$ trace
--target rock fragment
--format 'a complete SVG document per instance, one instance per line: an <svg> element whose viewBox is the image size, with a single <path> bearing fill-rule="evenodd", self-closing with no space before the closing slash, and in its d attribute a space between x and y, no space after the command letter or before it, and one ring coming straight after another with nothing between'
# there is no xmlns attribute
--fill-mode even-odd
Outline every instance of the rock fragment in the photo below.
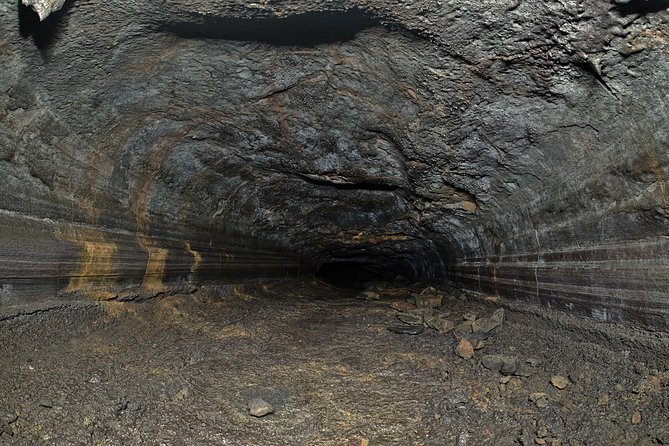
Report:
<svg viewBox="0 0 669 446"><path fill-rule="evenodd" d="M523 365L519 365L517 369L513 374L516 376L525 377L530 377L532 374L532 370L528 367Z"/></svg>
<svg viewBox="0 0 669 446"><path fill-rule="evenodd" d="M494 312L492 316L488 317L481 318L473 320L472 325L472 331L475 333L489 333L501 326L504 320L504 309L499 309Z"/></svg>
<svg viewBox="0 0 669 446"><path fill-rule="evenodd" d="M430 316L426 316L424 320L425 325L442 333L448 332L454 329L455 325L454 321L440 315L434 315Z"/></svg>
<svg viewBox="0 0 669 446"><path fill-rule="evenodd" d="M540 366L542 362L540 359L536 358L527 358L526 363L530 365L532 367L538 367Z"/></svg>
<svg viewBox="0 0 669 446"><path fill-rule="evenodd" d="M438 290L432 287L426 287L420 294L415 297L416 306L421 307L438 307L442 305L443 301L443 294Z"/></svg>
<svg viewBox="0 0 669 446"><path fill-rule="evenodd" d="M569 384L569 378L568 378L564 376L556 375L551 377L550 381L552 385L560 390L564 390Z"/></svg>
<svg viewBox="0 0 669 446"><path fill-rule="evenodd" d="M397 319L403 323L407 324L408 325L422 325L423 323L423 317L424 316L415 314L409 313L401 313L397 315Z"/></svg>
<svg viewBox="0 0 669 446"><path fill-rule="evenodd" d="M641 423L642 419L641 413L637 411L632 415L630 420L632 425L637 425Z"/></svg>
<svg viewBox="0 0 669 446"><path fill-rule="evenodd" d="M396 325L387 327L387 330L393 333L399 334L416 335L423 333L424 327L420 325Z"/></svg>
<svg viewBox="0 0 669 446"><path fill-rule="evenodd" d="M403 312L404 312L416 309L414 305L408 302L404 301L395 301L390 304L390 307L396 310Z"/></svg>
<svg viewBox="0 0 669 446"><path fill-rule="evenodd" d="M377 292L367 290L369 291L363 291L357 296L361 299L366 300L380 300L380 296Z"/></svg>
<svg viewBox="0 0 669 446"><path fill-rule="evenodd" d="M548 396L546 393L540 392L536 392L529 395L529 400L535 404L537 408L544 408L548 406L549 404Z"/></svg>
<svg viewBox="0 0 669 446"><path fill-rule="evenodd" d="M473 333L472 325L472 321L466 321L461 323L454 327L453 331L455 336L458 337L464 337L465 335Z"/></svg>
<svg viewBox="0 0 669 446"><path fill-rule="evenodd" d="M256 417L263 417L274 412L273 406L260 397L258 397L249 401L247 405L250 415Z"/></svg>
<svg viewBox="0 0 669 446"><path fill-rule="evenodd" d="M455 349L455 353L460 357L467 360L472 358L474 355L474 349L472 345L466 338L462 338L459 342Z"/></svg>
<svg viewBox="0 0 669 446"><path fill-rule="evenodd" d="M499 372L505 375L513 375L518 368L518 362L517 358L509 356L503 355L482 355L481 362L484 367L490 370Z"/></svg>

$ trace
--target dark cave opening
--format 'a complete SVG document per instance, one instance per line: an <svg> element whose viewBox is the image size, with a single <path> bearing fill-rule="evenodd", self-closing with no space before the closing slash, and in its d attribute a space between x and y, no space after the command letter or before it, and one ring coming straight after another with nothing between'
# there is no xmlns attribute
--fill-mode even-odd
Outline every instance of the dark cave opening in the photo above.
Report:
<svg viewBox="0 0 669 446"><path fill-rule="evenodd" d="M340 260L327 262L320 265L315 274L317 278L334 287L346 289L362 289L372 282L393 280L398 275L380 265L349 260Z"/></svg>

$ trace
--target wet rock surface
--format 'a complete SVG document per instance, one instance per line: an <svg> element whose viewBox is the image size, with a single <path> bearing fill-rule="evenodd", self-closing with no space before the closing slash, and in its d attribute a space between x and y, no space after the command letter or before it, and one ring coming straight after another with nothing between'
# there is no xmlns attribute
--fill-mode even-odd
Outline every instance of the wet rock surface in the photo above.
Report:
<svg viewBox="0 0 669 446"><path fill-rule="evenodd" d="M385 330L396 321L397 310L390 306L400 295L374 301L357 300L357 293L334 290L315 282L273 282L206 288L190 295L167 296L142 303L97 303L78 306L62 305L0 322L0 443L10 445L39 444L171 444L342 445L378 444L389 445L645 445L669 443L669 361L640 362L631 343L616 343L611 332L603 344L593 334L608 327L582 318L578 330L507 309L503 325L470 360L462 360L453 352L458 341L453 334L426 328L422 334L406 337ZM432 310L461 318L464 314L491 315L499 308L493 301L456 299L444 292L446 304ZM480 364L484 355L512 356L533 369L532 376L505 376ZM275 414L261 418L249 416L248 401L260 396L275 407ZM561 391L550 383L553 376L577 377ZM669 341L665 338L662 348L644 353L658 359ZM558 312L542 311L561 320Z"/></svg>

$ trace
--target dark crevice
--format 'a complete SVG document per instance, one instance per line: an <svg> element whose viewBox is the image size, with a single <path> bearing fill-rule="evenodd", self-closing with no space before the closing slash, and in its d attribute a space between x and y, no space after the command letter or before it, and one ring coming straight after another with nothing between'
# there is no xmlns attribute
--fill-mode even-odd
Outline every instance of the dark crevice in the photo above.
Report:
<svg viewBox="0 0 669 446"><path fill-rule="evenodd" d="M331 187L340 190L357 190L393 192L402 189L402 187L395 185L365 181L361 182L345 183L337 183L326 180L318 179L302 174L298 174L299 177L308 183L319 186Z"/></svg>
<svg viewBox="0 0 669 446"><path fill-rule="evenodd" d="M575 65L585 71L589 74L611 94L616 98L616 92L611 88L595 66L591 62L587 61L583 61L581 62L577 62Z"/></svg>
<svg viewBox="0 0 669 446"><path fill-rule="evenodd" d="M300 14L282 18L262 18L248 19L225 17L195 17L192 22L179 22L160 24L158 30L172 33L184 38L201 38L222 39L236 41L250 41L266 43L274 45L297 46L311 46L352 40L359 31L380 25L379 21L364 13L355 10L347 12L313 12Z"/></svg>
<svg viewBox="0 0 669 446"><path fill-rule="evenodd" d="M614 9L616 9L621 15L644 14L655 13L669 9L669 1L665 0L630 0L629 2L622 4L617 4Z"/></svg>

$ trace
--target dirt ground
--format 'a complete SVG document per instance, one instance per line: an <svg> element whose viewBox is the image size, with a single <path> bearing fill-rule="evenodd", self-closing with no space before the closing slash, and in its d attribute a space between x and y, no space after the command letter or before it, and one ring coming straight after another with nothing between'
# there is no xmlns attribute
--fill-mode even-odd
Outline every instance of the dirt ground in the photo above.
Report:
<svg viewBox="0 0 669 446"><path fill-rule="evenodd" d="M315 281L282 281L202 289L193 294L164 297L145 302L81 303L53 303L17 316L0 318L0 444L17 445L329 445L381 446L394 445L644 445L669 444L669 363L650 349L619 342L603 328L595 325L579 332L526 312L507 310L503 323L481 339L472 339L473 357L466 360L454 353L460 339L452 333L400 322L397 317L410 307L412 289L386 287L377 300L360 299L357 292L335 289ZM491 317L498 303L464 298L451 293L430 314L461 323L464 319ZM518 371L505 375L482 365L483 356L501 354L518 361ZM261 418L250 417L246 402L260 396L273 406L274 413ZM387 328L400 326L422 332L414 335L394 333ZM666 346L666 335L654 333L655 345Z"/></svg>

